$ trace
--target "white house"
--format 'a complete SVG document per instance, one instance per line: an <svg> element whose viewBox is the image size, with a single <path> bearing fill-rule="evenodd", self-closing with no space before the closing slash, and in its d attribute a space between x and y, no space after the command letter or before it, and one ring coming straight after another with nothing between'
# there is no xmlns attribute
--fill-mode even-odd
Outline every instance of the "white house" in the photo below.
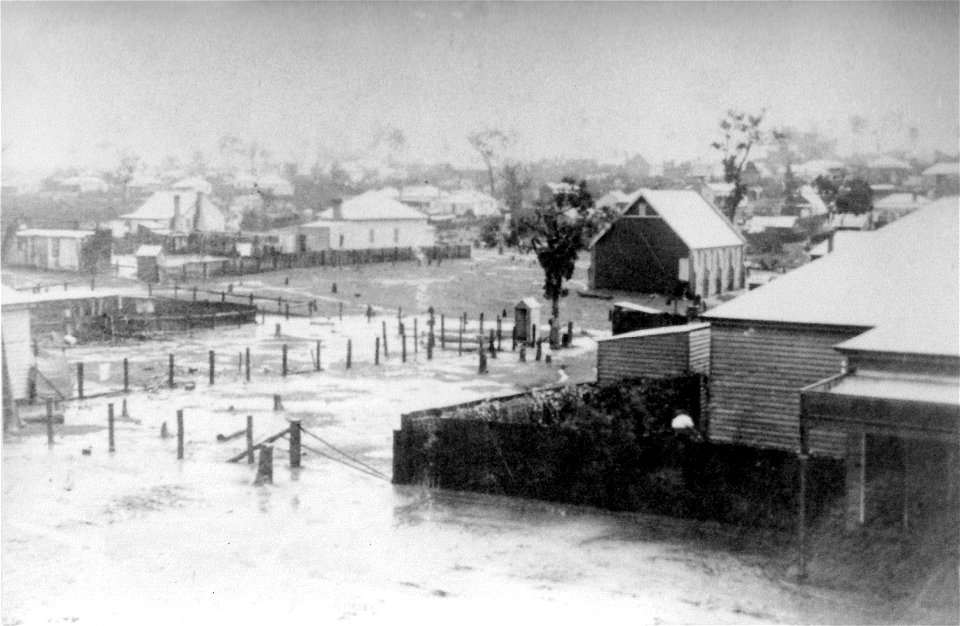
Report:
<svg viewBox="0 0 960 626"><path fill-rule="evenodd" d="M435 232L426 215L398 201L376 192L368 192L343 201L340 205L322 212L317 220L300 226L298 233L297 250L283 251L317 251L333 249L353 250L404 247L420 248L435 245Z"/></svg>
<svg viewBox="0 0 960 626"><path fill-rule="evenodd" d="M117 220L111 221L110 227L114 235L118 237L130 232L134 232L141 226L154 231L169 231L185 233L196 232L222 232L226 230L226 221L224 213L203 193L189 190L168 190L155 192L135 212L123 215Z"/></svg>
<svg viewBox="0 0 960 626"><path fill-rule="evenodd" d="M449 212L458 217L472 215L477 218L496 217L500 215L499 202L494 198L482 192L475 190L460 190L446 196L443 201Z"/></svg>
<svg viewBox="0 0 960 626"><path fill-rule="evenodd" d="M446 193L435 186L427 184L428 185L404 187L401 192L397 200L406 205L415 209L420 212L429 216L439 216L452 214L445 202Z"/></svg>

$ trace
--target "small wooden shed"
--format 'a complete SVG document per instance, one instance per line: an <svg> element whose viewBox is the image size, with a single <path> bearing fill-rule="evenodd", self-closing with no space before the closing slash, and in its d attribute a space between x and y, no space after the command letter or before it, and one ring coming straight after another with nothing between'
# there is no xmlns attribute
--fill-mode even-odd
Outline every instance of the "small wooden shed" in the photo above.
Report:
<svg viewBox="0 0 960 626"><path fill-rule="evenodd" d="M160 267L163 261L163 250L161 245L140 245L135 254L137 262L137 279L149 283L160 283Z"/></svg>
<svg viewBox="0 0 960 626"><path fill-rule="evenodd" d="M541 305L534 297L528 297L520 301L514 308L514 322L517 342L531 342L535 340L536 336L536 328L540 328L540 313Z"/></svg>

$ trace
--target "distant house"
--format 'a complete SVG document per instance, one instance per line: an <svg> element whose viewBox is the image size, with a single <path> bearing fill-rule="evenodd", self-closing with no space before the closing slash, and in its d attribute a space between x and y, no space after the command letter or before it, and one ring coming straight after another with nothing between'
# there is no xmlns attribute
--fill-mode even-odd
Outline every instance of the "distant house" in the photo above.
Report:
<svg viewBox="0 0 960 626"><path fill-rule="evenodd" d="M127 233L135 232L141 227L156 232L177 232L182 233L205 232L222 232L226 230L226 219L224 214L204 193L186 190L169 190L155 192L135 212L124 215L110 223L115 236L122 236Z"/></svg>
<svg viewBox="0 0 960 626"><path fill-rule="evenodd" d="M682 287L697 296L706 297L744 288L743 261L745 242L721 213L695 191L641 189L631 195L623 215L591 241L590 288L653 293L672 293Z"/></svg>
<svg viewBox="0 0 960 626"><path fill-rule="evenodd" d="M915 193L894 193L874 202L874 211L878 222L885 223L893 221L924 206L931 201L923 195Z"/></svg>
<svg viewBox="0 0 960 626"><path fill-rule="evenodd" d="M318 220L298 226L295 250L284 249L284 252L308 252L335 249L353 250L387 248L421 248L435 245L435 233L426 215L398 201L376 192L368 192L346 200L338 205L321 213Z"/></svg>
<svg viewBox="0 0 960 626"><path fill-rule="evenodd" d="M467 189L451 193L444 198L443 202L447 207L450 213L457 217L472 216L477 218L496 217L500 215L499 202L494 198L480 191Z"/></svg>
<svg viewBox="0 0 960 626"><path fill-rule="evenodd" d="M425 215L432 217L436 216L453 215L445 201L446 193L434 186L428 184L420 186L409 186L402 189L396 200L416 210Z"/></svg>
<svg viewBox="0 0 960 626"><path fill-rule="evenodd" d="M629 195L622 191L618 190L613 190L596 200L595 201L595 207L600 208L611 209L619 211L625 209L628 201Z"/></svg>
<svg viewBox="0 0 960 626"><path fill-rule="evenodd" d="M922 177L927 187L933 192L935 197L941 197L960 193L960 163L956 162L940 162L929 167L922 172Z"/></svg>
<svg viewBox="0 0 960 626"><path fill-rule="evenodd" d="M900 159L890 156L882 156L868 164L870 183L901 185L912 172L912 168L910 164Z"/></svg>
<svg viewBox="0 0 960 626"><path fill-rule="evenodd" d="M171 189L181 191L191 191L207 195L212 194L212 185L203 177L196 176L178 180L171 185Z"/></svg>
<svg viewBox="0 0 960 626"><path fill-rule="evenodd" d="M57 229L28 229L18 230L15 235L15 244L8 253L7 262L39 269L81 272L92 272L105 270L110 267L111 239L107 231Z"/></svg>
<svg viewBox="0 0 960 626"><path fill-rule="evenodd" d="M110 190L110 185L101 178L94 176L74 176L59 181L59 185L62 189L79 193L101 193Z"/></svg>
<svg viewBox="0 0 960 626"><path fill-rule="evenodd" d="M815 159L803 163L791 168L798 177L811 181L821 176L828 178L838 176L842 176L846 170L846 166L841 162L835 160L823 159Z"/></svg>

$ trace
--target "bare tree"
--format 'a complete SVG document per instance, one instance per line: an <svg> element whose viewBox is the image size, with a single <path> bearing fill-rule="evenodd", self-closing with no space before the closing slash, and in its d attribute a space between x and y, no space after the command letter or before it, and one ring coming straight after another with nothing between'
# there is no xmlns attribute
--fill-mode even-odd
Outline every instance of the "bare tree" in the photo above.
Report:
<svg viewBox="0 0 960 626"><path fill-rule="evenodd" d="M746 187L742 180L743 170L748 161L752 147L761 141L760 125L766 112L762 110L759 114L753 115L729 109L725 118L720 121L720 127L723 136L722 140L711 144L714 149L723 152L724 181L734 184L731 194L726 198L723 209L724 214L732 222L735 217L737 208L746 194Z"/></svg>
<svg viewBox="0 0 960 626"><path fill-rule="evenodd" d="M494 170L496 162L501 158L504 151L510 142L510 139L506 133L497 129L489 129L473 133L467 138L471 145L481 157L488 171L490 193L492 197L496 194Z"/></svg>

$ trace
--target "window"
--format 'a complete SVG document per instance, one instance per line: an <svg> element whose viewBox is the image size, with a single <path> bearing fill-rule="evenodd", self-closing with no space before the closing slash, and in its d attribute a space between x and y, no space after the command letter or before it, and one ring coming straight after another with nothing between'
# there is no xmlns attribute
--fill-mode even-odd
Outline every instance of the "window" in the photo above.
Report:
<svg viewBox="0 0 960 626"><path fill-rule="evenodd" d="M394 228L393 235L393 241L396 245L397 244L399 243L400 235L400 229L398 228Z"/></svg>

